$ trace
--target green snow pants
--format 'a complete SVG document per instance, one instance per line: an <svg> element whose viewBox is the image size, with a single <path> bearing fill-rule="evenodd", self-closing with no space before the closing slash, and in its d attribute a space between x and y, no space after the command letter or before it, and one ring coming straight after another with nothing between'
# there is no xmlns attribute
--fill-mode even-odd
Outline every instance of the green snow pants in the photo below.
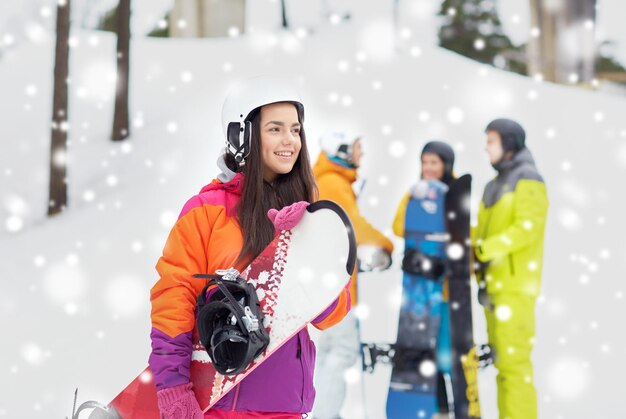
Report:
<svg viewBox="0 0 626 419"><path fill-rule="evenodd" d="M495 352L495 360L494 364L498 371L497 382L497 395L499 415L499 419L537 419L537 396L533 378L533 372L531 360L531 351L534 343L535 329L535 309L536 297L515 293L498 293L491 296L495 305L494 311L485 310L487 322L489 343Z"/></svg>

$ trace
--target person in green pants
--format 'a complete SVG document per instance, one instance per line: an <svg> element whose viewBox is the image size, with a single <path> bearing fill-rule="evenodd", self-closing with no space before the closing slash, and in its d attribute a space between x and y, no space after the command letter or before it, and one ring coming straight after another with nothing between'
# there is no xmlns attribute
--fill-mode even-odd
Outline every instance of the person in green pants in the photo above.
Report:
<svg viewBox="0 0 626 419"><path fill-rule="evenodd" d="M534 384L531 357L535 333L535 304L540 291L543 254L543 243L547 212L549 204L545 184L525 143L525 132L521 125L509 119L496 119L486 127L487 141L486 149L497 176L486 186L478 214L478 223L472 230L476 275L479 282L479 300L485 307L489 343L494 351L497 371L498 406L500 419L537 419L537 396Z"/></svg>

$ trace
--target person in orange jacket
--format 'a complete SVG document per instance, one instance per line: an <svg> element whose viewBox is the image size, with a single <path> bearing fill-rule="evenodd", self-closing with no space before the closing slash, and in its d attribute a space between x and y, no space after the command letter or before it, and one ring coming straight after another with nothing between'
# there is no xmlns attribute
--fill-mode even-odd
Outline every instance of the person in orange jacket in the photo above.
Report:
<svg viewBox="0 0 626 419"><path fill-rule="evenodd" d="M300 419L301 415L311 411L315 395L313 383L313 366L315 362L315 348L306 328L293 337L221 399L204 416L194 395L190 381L190 369L196 298L208 281L191 277L198 273L214 273L219 269L233 267L240 271L272 241L276 229L267 214L271 208L304 209L306 203L316 200L316 189L309 160L303 124L304 107L297 93L288 84L273 78L257 77L240 84L232 90L224 105L222 116L224 132L227 138L225 152L217 162L222 173L185 204L166 242L163 253L156 266L160 278L151 290L152 350L149 360L157 390L158 404L162 419L238 418L265 418ZM325 329L341 321L352 306L347 286L332 305L312 322L316 328Z"/></svg>
<svg viewBox="0 0 626 419"><path fill-rule="evenodd" d="M338 203L347 213L353 225L358 249L367 247L376 249L368 255L368 261L360 260L360 266L366 263L380 269L387 269L391 264L391 254L393 250L393 244L388 238L369 223L360 213L357 203L357 195L353 189L353 184L357 179L357 173L363 153L360 137L346 132L339 131L327 133L320 138L322 151L313 169L319 192L320 199L326 199ZM341 323L329 330L323 332L319 342L318 357L315 374L317 396L313 412L316 419L338 418L346 393L345 373L357 360L360 351L356 317L350 312ZM354 303L357 298L356 269L351 282L351 299Z"/></svg>

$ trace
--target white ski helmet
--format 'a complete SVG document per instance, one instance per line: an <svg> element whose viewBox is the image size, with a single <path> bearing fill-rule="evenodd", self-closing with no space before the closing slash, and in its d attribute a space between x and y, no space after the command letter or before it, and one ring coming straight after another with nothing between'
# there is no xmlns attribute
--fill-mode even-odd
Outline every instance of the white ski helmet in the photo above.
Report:
<svg viewBox="0 0 626 419"><path fill-rule="evenodd" d="M347 131L331 131L324 134L320 137L320 147L325 154L330 157L337 157L350 163L352 158L352 153L354 144L356 141L361 139L361 135Z"/></svg>
<svg viewBox="0 0 626 419"><path fill-rule="evenodd" d="M253 111L265 105L281 102L291 102L297 107L299 114L304 115L304 108L300 96L294 87L282 79L272 76L258 76L238 83L232 86L222 108L222 122L226 143L226 151L233 155L239 164L243 165L250 151L252 126L248 119Z"/></svg>

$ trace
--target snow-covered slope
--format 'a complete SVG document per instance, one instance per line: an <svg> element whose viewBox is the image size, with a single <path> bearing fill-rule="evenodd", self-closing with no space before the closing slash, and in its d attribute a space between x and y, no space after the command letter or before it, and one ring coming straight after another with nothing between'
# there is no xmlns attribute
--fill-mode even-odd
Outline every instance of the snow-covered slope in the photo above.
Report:
<svg viewBox="0 0 626 419"><path fill-rule="evenodd" d="M326 129L349 125L364 133L366 160L362 172L368 180L361 198L362 211L377 227L389 231L396 204L418 174L418 154L424 142L435 137L448 140L457 150L457 173L471 172L475 179L475 206L481 189L494 174L484 155L484 127L490 119L504 115L518 119L528 128L528 143L549 186L551 205L547 234L543 295L538 306L535 363L542 418L620 418L625 416L620 379L626 372L622 357L626 340L617 322L624 317L624 278L626 249L620 234L624 229L621 179L626 170L626 101L622 98L540 83L483 66L407 37L391 56L381 54L387 29L374 21L371 26L330 26L308 38L288 33L258 33L253 39L193 40L134 39L132 49L132 105L133 137L124 145L108 141L112 114L114 39L106 33L77 33L78 46L72 49L69 170L70 209L52 221L45 218L53 43L24 43L9 51L0 63L0 125L3 129L0 159L0 327L3 335L0 360L0 417L59 417L69 414L75 386L81 399L108 400L146 364L149 348L149 288L157 278L153 268L169 230L185 200L213 177L222 137L219 116L226 87L230 81L258 73L281 73L293 78L301 88L307 111L306 129L314 159L318 149L315 139ZM393 291L399 277L398 269L379 278L364 277L372 313L383 312L367 321L367 334L385 338L390 326L384 318L386 298L375 299L377 287ZM496 418L493 370L482 385L485 418ZM368 391L381 412L387 383L368 379ZM360 395L353 385L346 417L358 417Z"/></svg>

